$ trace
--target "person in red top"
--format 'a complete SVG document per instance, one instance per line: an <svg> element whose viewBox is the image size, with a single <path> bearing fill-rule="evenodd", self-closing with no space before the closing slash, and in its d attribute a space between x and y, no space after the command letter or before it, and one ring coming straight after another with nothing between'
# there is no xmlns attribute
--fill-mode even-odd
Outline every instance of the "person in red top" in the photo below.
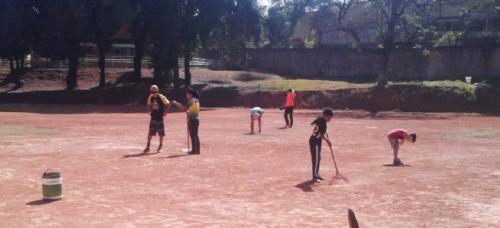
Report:
<svg viewBox="0 0 500 228"><path fill-rule="evenodd" d="M291 88L287 90L287 95L284 107L285 108L284 115L285 120L286 124L285 128L290 127L288 128L292 128L293 124L293 114L295 103L295 97L296 95L292 88Z"/></svg>
<svg viewBox="0 0 500 228"><path fill-rule="evenodd" d="M402 144L406 141L409 141L413 143L416 141L417 135L414 133L408 133L406 130L402 129L394 129L387 134L388 139L392 148L393 148L394 157L393 164L396 165L400 165L404 164L401 161L398 157L398 153L400 145L404 145Z"/></svg>

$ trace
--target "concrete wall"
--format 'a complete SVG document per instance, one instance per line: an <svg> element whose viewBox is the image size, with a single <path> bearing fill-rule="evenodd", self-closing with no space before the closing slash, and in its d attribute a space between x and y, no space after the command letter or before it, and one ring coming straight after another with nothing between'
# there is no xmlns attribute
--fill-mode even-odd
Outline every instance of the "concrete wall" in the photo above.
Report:
<svg viewBox="0 0 500 228"><path fill-rule="evenodd" d="M246 69L299 77L310 78L342 78L355 80L359 79L376 78L380 63L380 52L376 50L334 49L248 49ZM434 49L425 55L419 50L408 49L395 51L391 58L389 71L392 80L413 80L463 79L467 75L472 75L475 79L490 78L500 78L500 47L455 47Z"/></svg>

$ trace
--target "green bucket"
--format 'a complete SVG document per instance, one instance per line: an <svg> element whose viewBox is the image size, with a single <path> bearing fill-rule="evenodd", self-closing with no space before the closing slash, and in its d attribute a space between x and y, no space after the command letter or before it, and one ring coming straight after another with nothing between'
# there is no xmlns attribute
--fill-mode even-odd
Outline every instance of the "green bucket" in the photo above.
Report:
<svg viewBox="0 0 500 228"><path fill-rule="evenodd" d="M46 200L57 200L62 198L63 197L62 192L62 177L60 173L60 172L52 170L48 170L43 173L42 178L42 185L43 199Z"/></svg>

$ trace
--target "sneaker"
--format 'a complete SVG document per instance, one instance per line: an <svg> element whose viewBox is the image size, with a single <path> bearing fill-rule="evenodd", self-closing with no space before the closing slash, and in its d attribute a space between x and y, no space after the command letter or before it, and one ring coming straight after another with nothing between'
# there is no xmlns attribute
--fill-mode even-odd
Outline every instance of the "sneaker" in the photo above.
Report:
<svg viewBox="0 0 500 228"><path fill-rule="evenodd" d="M162 145L159 145L158 149L157 147L157 152L160 153L162 149Z"/></svg>
<svg viewBox="0 0 500 228"><path fill-rule="evenodd" d="M403 164L399 158L395 159L394 158L393 165L394 165L398 166Z"/></svg>
<svg viewBox="0 0 500 228"><path fill-rule="evenodd" d="M313 180L314 182L318 183L324 180L323 178L319 177L314 177Z"/></svg>
<svg viewBox="0 0 500 228"><path fill-rule="evenodd" d="M318 179L322 181L324 180L322 177L318 176L315 178Z"/></svg>
<svg viewBox="0 0 500 228"><path fill-rule="evenodd" d="M149 146L148 148L147 146L143 151L143 153L148 153L150 150Z"/></svg>

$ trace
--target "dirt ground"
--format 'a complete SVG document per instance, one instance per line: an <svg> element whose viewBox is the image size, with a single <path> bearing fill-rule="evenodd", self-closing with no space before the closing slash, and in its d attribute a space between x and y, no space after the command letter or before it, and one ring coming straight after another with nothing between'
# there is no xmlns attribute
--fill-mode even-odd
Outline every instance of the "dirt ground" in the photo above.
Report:
<svg viewBox="0 0 500 228"><path fill-rule="evenodd" d="M333 179L334 167L328 148L323 147L320 174L327 180L319 184L310 185L311 165L307 142L310 132L309 124L318 112L309 110L297 111L294 129L279 130L283 124L282 115L278 110L265 110L263 134L249 136L249 109L212 109L201 112L200 136L202 143L202 154L198 156L185 156L181 150L186 144L185 116L181 113L172 113L167 118L166 146L162 153L145 156L138 155L144 147L148 118L147 114L122 107L0 105L0 227L273 227L348 227L347 208L355 211L361 227L498 227L500 220L500 117L472 115L408 113L381 113L375 116L360 112L339 112L330 124L328 132L333 139L336 158L342 174L347 177L348 181ZM385 137L386 132L399 127L418 132L418 139L415 144L402 146L401 159L408 165L400 167L384 166L392 161L390 147ZM41 175L46 168L60 169L64 178L64 199L50 203L41 201Z"/></svg>

